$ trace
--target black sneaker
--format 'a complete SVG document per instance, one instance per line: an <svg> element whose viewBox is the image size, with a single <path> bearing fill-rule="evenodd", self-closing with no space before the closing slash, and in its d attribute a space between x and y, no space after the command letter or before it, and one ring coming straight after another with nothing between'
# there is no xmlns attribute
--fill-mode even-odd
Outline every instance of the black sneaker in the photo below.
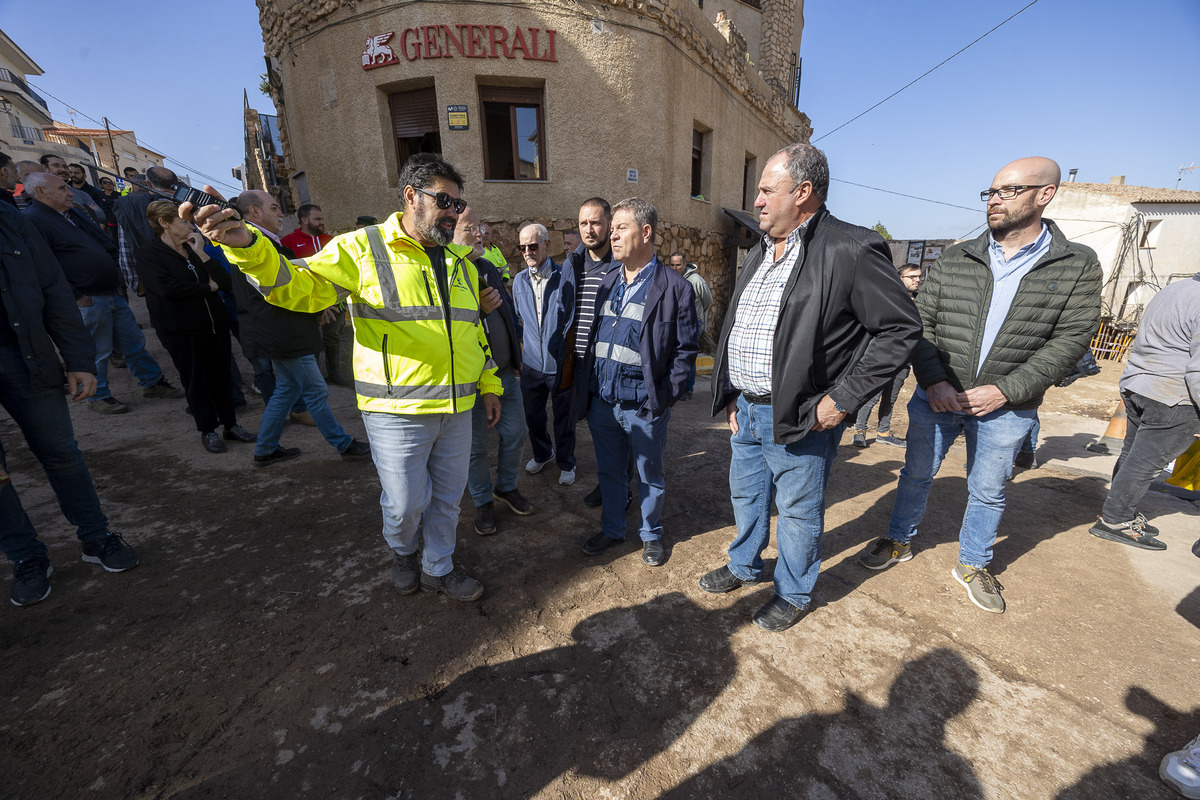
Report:
<svg viewBox="0 0 1200 800"><path fill-rule="evenodd" d="M881 443L900 448L906 448L906 440L903 438L895 436L889 433L881 433L876 436L876 441Z"/></svg>
<svg viewBox="0 0 1200 800"><path fill-rule="evenodd" d="M1019 451L1014 460L1014 467L1025 469L1036 469L1038 466L1035 453L1031 451Z"/></svg>
<svg viewBox="0 0 1200 800"><path fill-rule="evenodd" d="M872 570L879 571L898 563L913 559L911 544L901 544L882 536L859 555L857 562L862 566Z"/></svg>
<svg viewBox="0 0 1200 800"><path fill-rule="evenodd" d="M420 561L421 557L419 551L406 555L397 554L393 551L394 558L392 572L393 582L399 592L404 595L415 593L419 588L419 579L421 571Z"/></svg>
<svg viewBox="0 0 1200 800"><path fill-rule="evenodd" d="M202 440L202 444L207 451L211 453L222 453L226 452L226 447L218 434L214 431L201 433Z"/></svg>
<svg viewBox="0 0 1200 800"><path fill-rule="evenodd" d="M1142 549L1160 551L1167 549L1167 544L1156 537L1157 529L1152 533L1136 518L1130 521L1117 524L1110 524L1104 521L1102 517L1097 517L1096 521L1088 531L1098 538L1130 545Z"/></svg>
<svg viewBox="0 0 1200 800"><path fill-rule="evenodd" d="M129 408L113 397L103 398L103 399L88 401L88 409L98 413L114 415L128 413Z"/></svg>
<svg viewBox="0 0 1200 800"><path fill-rule="evenodd" d="M582 548L582 552L586 555L593 556L600 555L608 549L617 545L622 544L624 540L611 537L601 531L586 541Z"/></svg>
<svg viewBox="0 0 1200 800"><path fill-rule="evenodd" d="M301 448L286 448L281 446L277 446L274 451L266 455L254 455L254 462L256 467L266 466L270 464L295 458L301 455Z"/></svg>
<svg viewBox="0 0 1200 800"><path fill-rule="evenodd" d="M585 496L582 501L584 506L590 508L599 508L602 504L601 488L597 485L594 489Z"/></svg>
<svg viewBox="0 0 1200 800"><path fill-rule="evenodd" d="M532 514L534 510L532 504L516 489L505 492L497 490L493 492L493 497L502 502L514 513L518 515L525 516Z"/></svg>
<svg viewBox="0 0 1200 800"><path fill-rule="evenodd" d="M13 569L13 580L10 592L10 601L17 606L32 605L48 597L51 591L49 577L53 571L48 559L44 556L31 556L15 563Z"/></svg>
<svg viewBox="0 0 1200 800"><path fill-rule="evenodd" d="M474 527L477 533L482 536L486 536L494 534L496 530L493 513L494 506L494 502L488 502L476 508L474 520Z"/></svg>
<svg viewBox="0 0 1200 800"><path fill-rule="evenodd" d="M478 600L484 592L484 587L479 581L465 574L459 567L455 567L451 572L443 576L435 577L422 572L420 576L420 588L425 591L445 593L452 599L468 602Z"/></svg>
<svg viewBox="0 0 1200 800"><path fill-rule="evenodd" d="M139 562L136 552L126 543L120 535L108 531L102 538L82 543L82 560L87 563L100 564L106 571L115 573L122 572L137 566Z"/></svg>
<svg viewBox="0 0 1200 800"><path fill-rule="evenodd" d="M179 399L185 396L184 391L172 385L163 377L156 383L151 386L144 389L142 397L156 399Z"/></svg>
<svg viewBox="0 0 1200 800"><path fill-rule="evenodd" d="M853 436L852 444L856 447L861 448L865 448L869 445L866 440L865 431L856 431Z"/></svg>
<svg viewBox="0 0 1200 800"><path fill-rule="evenodd" d="M357 460L366 458L371 456L371 449L369 443L353 439L349 445L340 453L342 458L348 460Z"/></svg>

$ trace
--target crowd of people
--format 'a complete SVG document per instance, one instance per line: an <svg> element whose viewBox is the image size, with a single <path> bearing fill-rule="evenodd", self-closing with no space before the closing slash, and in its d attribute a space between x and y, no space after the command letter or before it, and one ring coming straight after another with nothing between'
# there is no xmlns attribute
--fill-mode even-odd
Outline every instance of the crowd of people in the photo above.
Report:
<svg viewBox="0 0 1200 800"><path fill-rule="evenodd" d="M39 298L14 306L15 290L4 294L4 403L44 466L88 557L114 572L137 565L136 553L106 525L63 404L46 400L66 379L75 399L104 414L128 411L106 385L110 362L119 355L149 398L184 398L205 450L224 453L227 441L254 444L253 462L263 467L301 454L279 442L286 420L314 424L343 459L373 457L380 480L384 538L393 555L392 578L401 594L430 589L468 602L483 596L483 584L454 563L459 504L465 489L473 500L475 532L489 536L503 524L496 504L521 517L535 510L518 489L526 438L533 452L524 473L537 474L554 461L562 486L577 482L577 424L585 419L596 457L595 485L582 502L601 509L599 530L579 544L592 557L625 543L627 511L636 503L642 562L663 565L664 457L673 405L692 397L696 356L713 294L685 253L655 254L658 211L643 198L584 200L562 261L551 258L549 229L534 221L519 228L515 270L462 195L463 176L436 154L413 155L400 174L402 211L333 238L318 205L299 208L299 228L281 239L283 215L276 197L250 189L225 204L196 208L167 199L179 178L162 166L148 169L143 191L90 188L84 172L54 156L15 165L0 153L5 239L25 243L5 250L5 280L26 269ZM857 557L862 567L879 571L910 560L933 478L958 435L966 439L968 496L953 577L979 609L1003 613L1002 587L988 570L1014 462L1032 433L1043 394L1083 357L1099 323L1101 269L1093 251L1067 240L1044 213L1059 186L1059 167L1047 158L1020 159L1003 168L985 192L988 231L948 249L923 282L918 265L895 266L880 236L832 216L826 206L829 166L817 148L795 143L766 162L755 199L763 238L742 263L714 349L712 410L731 430L730 492L736 527L726 563L698 577L702 590L725 593L762 580L772 505L777 507L775 593L752 617L758 627L778 632L797 624L810 609L820 567L826 487L843 429L854 424L853 444L863 446L872 408L879 403L878 440L905 450L889 529ZM1200 374L1194 349L1200 279L1168 286L1150 306L1121 384L1131 428L1093 535L1147 549L1166 547L1136 506L1156 473L1200 432ZM1 490L5 553L15 564L11 600L21 606L48 596L50 566L10 483ZM330 409L320 353L330 379L348 367L370 443L348 435ZM230 342L237 337L266 405L256 434L236 421L244 397ZM151 324L179 373L182 391L171 385L151 355L127 301L129 291L145 296ZM890 429L891 411L910 368L918 380L903 439ZM338 364L340 331L348 322L356 333L351 365Z"/></svg>

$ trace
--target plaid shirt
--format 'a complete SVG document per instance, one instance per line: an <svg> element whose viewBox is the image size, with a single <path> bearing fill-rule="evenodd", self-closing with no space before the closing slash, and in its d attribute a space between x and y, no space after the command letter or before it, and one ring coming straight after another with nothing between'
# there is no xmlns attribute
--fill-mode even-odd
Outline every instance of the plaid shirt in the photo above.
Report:
<svg viewBox="0 0 1200 800"><path fill-rule="evenodd" d="M803 237L807 221L787 236L783 256L769 265L765 259L774 252L775 241L769 236L763 235L763 261L743 291L738 303L735 319L728 341L729 379L733 387L741 391L757 395L770 395L772 390L772 365L774 338L784 289L796 266L803 260Z"/></svg>
<svg viewBox="0 0 1200 800"><path fill-rule="evenodd" d="M139 287L139 279L135 267L135 259L131 237L127 236L123 228L118 225L118 262L127 287L136 294Z"/></svg>

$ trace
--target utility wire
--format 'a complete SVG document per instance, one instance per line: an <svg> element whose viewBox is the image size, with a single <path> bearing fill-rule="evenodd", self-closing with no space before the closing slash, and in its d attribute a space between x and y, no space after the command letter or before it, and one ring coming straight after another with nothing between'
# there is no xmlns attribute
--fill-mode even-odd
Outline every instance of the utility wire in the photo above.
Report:
<svg viewBox="0 0 1200 800"><path fill-rule="evenodd" d="M902 87L849 120L845 122L813 141L813 145L843 128L885 103L950 61L1040 1L1033 0L1025 6L980 36Z"/></svg>
<svg viewBox="0 0 1200 800"><path fill-rule="evenodd" d="M174 157L168 155L162 150L153 146L148 142L142 139L141 144L147 148L163 154L166 158L182 167L189 172L207 180L210 184L215 186L220 185L239 193L243 191L241 187L235 187L231 184L222 181L182 162ZM38 91L54 99L68 109L75 109L73 105L69 104L42 88L27 80L28 84ZM104 122L96 119L85 113L75 110L79 115L102 127L106 126ZM109 120L110 126L113 121Z"/></svg>
<svg viewBox="0 0 1200 800"><path fill-rule="evenodd" d="M903 193L836 178L831 178L832 181L848 184L858 187L931 203L947 206L977 213L981 210L979 207L968 207L931 199Z"/></svg>

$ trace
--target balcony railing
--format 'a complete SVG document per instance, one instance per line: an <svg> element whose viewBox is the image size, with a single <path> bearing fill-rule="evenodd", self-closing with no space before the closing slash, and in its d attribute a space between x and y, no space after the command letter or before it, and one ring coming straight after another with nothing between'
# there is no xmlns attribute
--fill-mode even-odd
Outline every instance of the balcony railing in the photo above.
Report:
<svg viewBox="0 0 1200 800"><path fill-rule="evenodd" d="M24 80L7 68L0 68L0 81L4 81L15 85L48 112L48 102L30 88Z"/></svg>
<svg viewBox="0 0 1200 800"><path fill-rule="evenodd" d="M23 126L15 124L11 124L12 135L16 138L27 140L34 140L45 141L42 129Z"/></svg>

